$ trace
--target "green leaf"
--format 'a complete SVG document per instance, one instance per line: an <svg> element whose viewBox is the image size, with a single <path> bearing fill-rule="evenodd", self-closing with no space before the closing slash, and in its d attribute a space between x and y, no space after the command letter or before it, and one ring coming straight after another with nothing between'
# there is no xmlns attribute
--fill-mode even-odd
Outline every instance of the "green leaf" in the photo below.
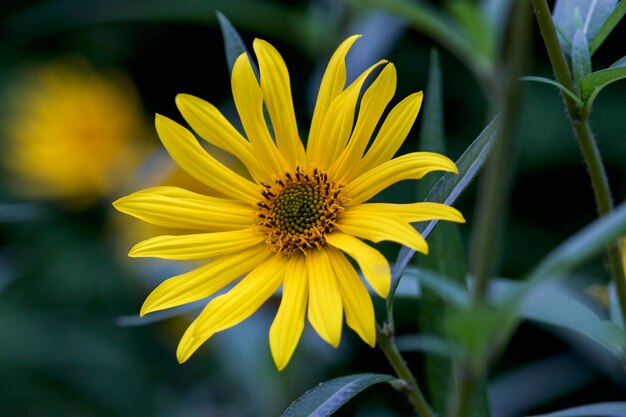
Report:
<svg viewBox="0 0 626 417"><path fill-rule="evenodd" d="M572 54L570 47L573 41L576 31L580 29L585 36L588 43L594 38L615 8L616 0L558 0L555 5L553 14L553 18L565 50L568 54Z"/></svg>
<svg viewBox="0 0 626 417"><path fill-rule="evenodd" d="M487 306L478 306L470 309L462 310L451 310L446 316L444 320L445 327L448 337L464 348L477 363L481 363L485 358L492 346L492 342L501 334L503 330L511 327L515 322L516 317L514 308L494 308Z"/></svg>
<svg viewBox="0 0 626 417"><path fill-rule="evenodd" d="M7 203L3 204L0 204L0 223L11 223L24 222L36 220L47 214L48 210L45 206L39 203Z"/></svg>
<svg viewBox="0 0 626 417"><path fill-rule="evenodd" d="M574 235L566 240L547 255L531 273L528 278L529 282L547 280L552 278L565 276L587 261L605 251L606 247L615 244L620 237L626 234L626 203L622 203L608 214L596 220Z"/></svg>
<svg viewBox="0 0 626 417"><path fill-rule="evenodd" d="M590 109L598 93L606 86L616 81L626 78L626 56L625 56L606 69L597 71L587 75L580 79L579 83L582 99L585 104L586 109Z"/></svg>
<svg viewBox="0 0 626 417"><path fill-rule="evenodd" d="M404 276L410 276L418 280L420 285L426 287L440 297L447 301L452 305L458 308L464 309L470 306L470 297L467 289L457 283L450 280L434 272L420 268L412 267L407 267Z"/></svg>
<svg viewBox="0 0 626 417"><path fill-rule="evenodd" d="M626 14L626 1L622 0L618 4L613 11L604 22L590 42L590 53L592 54L596 52L596 51L617 25Z"/></svg>
<svg viewBox="0 0 626 417"><path fill-rule="evenodd" d="M543 77L533 76L525 76L520 78L520 80L525 81L531 81L543 83L547 84L552 85L558 88L566 94L580 106L582 107L584 103L582 101L575 93L570 90L566 87L554 80Z"/></svg>
<svg viewBox="0 0 626 417"><path fill-rule="evenodd" d="M175 317L194 312L198 312L204 308L209 301L206 299L202 299L191 303L161 311L152 313L143 317L137 314L120 316L114 320L115 325L122 327L129 327L142 326L159 322Z"/></svg>
<svg viewBox="0 0 626 417"><path fill-rule="evenodd" d="M482 167L491 149L500 121L497 115L467 149L456 162L459 174L445 173L428 195L427 201L438 202L449 205L452 205L462 193L471 183ZM408 264L408 263L415 253L413 250L404 247L400 250L392 275L392 292ZM415 224L414 226L421 234L426 239L430 233L438 222L438 220L433 220L429 222Z"/></svg>
<svg viewBox="0 0 626 417"><path fill-rule="evenodd" d="M223 36L225 52L229 73L231 73L236 59L243 53L247 54L254 72L258 80L260 80L259 72L256 64L252 58L241 37L237 31L231 23L220 11L216 12L221 31Z"/></svg>
<svg viewBox="0 0 626 417"><path fill-rule="evenodd" d="M331 415L354 396L370 386L380 383L388 383L396 379L392 376L383 374L364 373L362 374L356 374L338 378L325 382L310 390L291 404L281 417L322 417Z"/></svg>
<svg viewBox="0 0 626 417"><path fill-rule="evenodd" d="M418 306L418 327L422 333L442 335L442 318L450 305L445 296L441 296L442 285L451 284L449 291L455 292L455 303L465 306L469 305L469 297L465 288L465 280L467 272L464 249L459 227L456 223L442 222L433 231L428 238L429 256L419 258L419 268L433 271L440 276L428 281L430 277L424 276L421 281L422 292ZM443 91L439 58L437 52L432 50L430 63L429 80L425 95L423 123L420 132L420 150L446 154L443 111ZM450 386L450 379L452 368L451 356L443 357L435 352L426 351L424 357L424 375L430 402L438 415L444 415L449 402L447 393ZM486 387L483 383L478 383L472 397L476 400L472 404L470 416L480 416L489 415ZM438 176L428 176L418 183L418 200L426 199L428 193L436 184Z"/></svg>
<svg viewBox="0 0 626 417"><path fill-rule="evenodd" d="M462 348L451 341L435 335L427 334L410 334L406 335L396 336L396 343L399 350L405 352L422 352L434 355L448 359L460 358L463 354ZM446 386L441 394L445 394L449 386Z"/></svg>
<svg viewBox="0 0 626 417"><path fill-rule="evenodd" d="M496 45L496 49L500 45L505 38L504 33L505 29L506 29L513 0L481 0L480 5L484 16L494 35Z"/></svg>
<svg viewBox="0 0 626 417"><path fill-rule="evenodd" d="M572 48L572 62L573 74L575 83L578 83L583 77L591 72L591 59L588 45L587 38L582 29L578 29L574 34Z"/></svg>
<svg viewBox="0 0 626 417"><path fill-rule="evenodd" d="M474 2L466 0L452 0L447 3L447 7L451 14L465 32L474 50L488 58L489 60L493 60L495 56L495 38L493 29L488 23L485 16L481 12L479 5Z"/></svg>
<svg viewBox="0 0 626 417"><path fill-rule="evenodd" d="M484 77L492 72L494 64L487 56L477 52L467 37L464 30L453 20L448 15L433 7L429 2L409 0L350 0L354 5L369 9L378 8L398 16L404 20L417 31L429 37L437 42L452 53L480 78Z"/></svg>
<svg viewBox="0 0 626 417"><path fill-rule="evenodd" d="M626 402L606 402L602 403L598 403L580 406L545 414L530 416L533 417L626 417Z"/></svg>
<svg viewBox="0 0 626 417"><path fill-rule="evenodd" d="M422 113L422 122L419 135L419 150L445 154L445 139L444 135L442 78L438 51L435 48L431 49L428 82L426 89ZM418 183L416 193L416 200L419 201L425 200L428 194L442 175L434 173L425 177ZM396 280L387 299L387 315L392 316L392 308L397 287L399 280Z"/></svg>
<svg viewBox="0 0 626 417"><path fill-rule="evenodd" d="M494 301L507 305L511 305L511 297L502 295L508 293L524 293L518 313L519 317L536 322L567 329L585 336L595 341L605 348L619 359L623 359L626 352L626 334L615 323L601 318L580 299L580 295L576 296L572 289L562 284L551 283L536 285L530 290L526 290L523 283L507 280L499 279L494 281L496 297Z"/></svg>

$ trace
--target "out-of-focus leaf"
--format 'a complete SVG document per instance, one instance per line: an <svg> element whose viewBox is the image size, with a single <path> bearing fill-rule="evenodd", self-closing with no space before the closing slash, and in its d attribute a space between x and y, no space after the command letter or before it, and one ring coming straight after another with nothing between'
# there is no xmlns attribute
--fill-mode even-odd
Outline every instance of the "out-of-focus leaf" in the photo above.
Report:
<svg viewBox="0 0 626 417"><path fill-rule="evenodd" d="M626 402L607 402L603 403L599 403L580 406L545 414L530 416L533 417L626 417Z"/></svg>
<svg viewBox="0 0 626 417"><path fill-rule="evenodd" d="M574 34L572 46L572 64L574 80L576 83L591 72L591 61L587 39L583 31L579 28Z"/></svg>
<svg viewBox="0 0 626 417"><path fill-rule="evenodd" d="M515 322L515 310L512 308L493 308L486 306L480 306L469 309L450 311L446 316L444 322L445 328L448 335L452 340L462 346L475 360L482 361L488 353L492 341L501 333L503 329L510 328L511 324Z"/></svg>
<svg viewBox="0 0 626 417"><path fill-rule="evenodd" d="M496 46L505 38L504 31L507 25L508 19L512 4L512 0L481 0L480 5L484 16L494 35Z"/></svg>
<svg viewBox="0 0 626 417"><path fill-rule="evenodd" d="M216 14L223 37L225 52L229 73L231 73L236 59L243 53L248 54L252 68L258 80L260 79L259 72L257 66L246 47L241 37L235 28L227 18L219 10Z"/></svg>
<svg viewBox="0 0 626 417"><path fill-rule="evenodd" d="M482 13L478 5L474 2L466 0L453 0L448 2L447 6L451 14L464 30L474 48L475 51L485 56L490 60L493 60L495 56L495 39L493 29Z"/></svg>
<svg viewBox="0 0 626 417"><path fill-rule="evenodd" d="M618 299L616 287L614 282L610 282L608 290L608 300L609 314L612 321L623 330L626 330L623 320Z"/></svg>
<svg viewBox="0 0 626 417"><path fill-rule="evenodd" d="M582 107L584 103L582 101L575 93L570 90L566 87L554 80L543 77L533 76L525 76L520 78L520 80L527 81L531 81L543 83L547 84L552 85L558 88L566 94L580 106Z"/></svg>
<svg viewBox="0 0 626 417"><path fill-rule="evenodd" d="M528 279L531 283L535 281L541 281L566 275L595 256L603 252L607 246L615 244L620 237L626 233L626 203L622 203L610 213L596 220L562 243L545 257L531 273Z"/></svg>
<svg viewBox="0 0 626 417"><path fill-rule="evenodd" d="M38 203L14 203L12 204L0 204L0 223L9 223L24 222L38 219L39 218L46 213L46 208L42 205Z"/></svg>
<svg viewBox="0 0 626 417"><path fill-rule="evenodd" d="M558 30L564 49L568 54L573 53L569 46L573 44L573 39L577 30L581 30L587 42L590 42L596 35L615 8L617 0L557 0L553 13L553 18Z"/></svg>
<svg viewBox="0 0 626 417"><path fill-rule="evenodd" d="M423 116L423 121L420 129L419 140L419 150L445 154L445 141L443 123L443 91L442 93L441 71L438 52L433 48L430 55L430 63L428 80L422 112ZM436 174L427 176L418 183L416 195L416 200L419 201L425 200L428 194L432 189L441 175ZM387 300L388 315L392 314L391 310L399 280L395 280Z"/></svg>
<svg viewBox="0 0 626 417"><path fill-rule="evenodd" d="M457 283L450 280L434 272L419 268L413 267L407 267L404 275L412 277L418 280L420 285L427 288L449 303L451 305L461 309L469 307L470 303L470 299L469 292L463 287Z"/></svg>
<svg viewBox="0 0 626 417"><path fill-rule="evenodd" d="M429 256L419 258L419 266L424 269L433 271L441 276L441 280L435 280L431 284L440 285L448 281L458 286L463 298L468 296L464 288L467 271L462 240L458 224L443 222L428 236ZM423 122L420 132L420 150L446 154L443 112L443 91L438 53L432 51L429 80L425 95ZM448 404L448 392L452 367L450 358L426 352L424 359L424 374L431 404L439 415L444 415ZM442 319L448 307L444 297L424 283L423 290L418 305L418 327L422 333L438 335L442 334ZM489 415L485 384L478 384L473 398L477 399L472 406L471 416L480 416ZM428 176L418 183L418 201L425 199L436 183L438 176Z"/></svg>
<svg viewBox="0 0 626 417"><path fill-rule="evenodd" d="M141 326L163 321L168 319L200 310L207 304L207 300L200 300L177 307L149 314L143 317L142 317L137 314L131 315L120 316L115 319L115 323L117 326L126 327Z"/></svg>
<svg viewBox="0 0 626 417"><path fill-rule="evenodd" d="M436 41L455 55L480 78L484 78L486 74L490 73L494 65L485 55L477 53L458 24L448 16L433 7L429 3L421 1L399 0L351 0L357 7L378 8L394 14L406 20L413 28Z"/></svg>
<svg viewBox="0 0 626 417"><path fill-rule="evenodd" d="M586 108L590 109L598 93L606 86L616 81L626 78L626 55L606 69L597 71L589 74L581 78L579 82L581 93L581 97L585 104Z"/></svg>
<svg viewBox="0 0 626 417"><path fill-rule="evenodd" d="M626 1L622 0L614 9L613 11L604 22L590 42L590 53L593 54L601 46L604 41L609 35L617 25L626 14Z"/></svg>
<svg viewBox="0 0 626 417"><path fill-rule="evenodd" d="M463 354L463 350L451 341L435 335L427 334L409 334L407 335L401 335L396 337L396 343L400 351L413 352L422 352L435 355L449 359L460 358ZM444 390L449 389L446 386Z"/></svg>
<svg viewBox="0 0 626 417"><path fill-rule="evenodd" d="M543 324L564 328L581 334L597 342L618 358L623 358L626 353L626 334L613 321L603 320L584 303L571 294L571 290L561 284L547 283L535 287L525 293L518 312L519 317ZM495 282L494 294L514 293L524 287L521 283L499 279ZM511 297L503 297L498 301L508 303Z"/></svg>
<svg viewBox="0 0 626 417"><path fill-rule="evenodd" d="M427 201L438 202L448 205L452 205L465 189L468 187L482 167L491 149L496 132L500 123L497 115L466 150L456 162L459 174L445 173L428 195ZM392 288L398 285L396 281L400 279L410 260L416 252L414 250L403 247L400 251L392 275ZM430 233L438 222L438 220L433 220L426 223L419 223L414 226L425 239Z"/></svg>
<svg viewBox="0 0 626 417"><path fill-rule="evenodd" d="M375 384L382 383L387 383L393 381L394 377L390 375L380 374L365 373L363 374L356 374L338 378L322 383L316 387L308 391L302 396L292 403L282 415L282 417L324 417L332 414L353 397L365 389Z"/></svg>
<svg viewBox="0 0 626 417"><path fill-rule="evenodd" d="M580 358L570 352L530 362L496 377L490 381L489 387L493 416L523 416L529 410L535 409L557 399L588 386L595 378L595 372L581 363Z"/></svg>

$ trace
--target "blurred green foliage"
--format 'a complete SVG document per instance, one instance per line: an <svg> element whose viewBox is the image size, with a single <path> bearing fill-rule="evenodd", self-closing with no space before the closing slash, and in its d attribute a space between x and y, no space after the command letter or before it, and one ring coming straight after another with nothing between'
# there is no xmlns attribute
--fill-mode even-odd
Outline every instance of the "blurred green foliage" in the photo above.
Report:
<svg viewBox="0 0 626 417"><path fill-rule="evenodd" d="M181 367L173 354L188 317L176 318L148 326L120 327L116 318L137 313L145 296L157 281L172 274L172 264L129 262L124 257L131 244L120 237L110 202L129 190L121 189L90 206L76 207L58 202L23 202L10 191L11 174L3 170L0 185L0 416L279 416L294 399L321 381L351 373L391 371L379 351L369 349L347 333L337 351L323 344L306 328L303 342L285 372L275 372L267 344L267 333L277 302L242 325L217 336L197 356ZM492 7L494 15L478 16L471 1L447 1L448 16L442 17L438 2L383 1L377 0L336 2L320 0L289 2L253 0L221 1L107 1L49 0L0 4L0 90L12 85L30 65L59 57L82 56L100 68L116 68L130 75L141 94L147 122L157 112L181 121L173 101L177 92L196 95L218 105L232 120L235 116L229 89L228 69L215 11L220 10L234 23L248 46L254 37L265 37L278 47L289 66L296 111L303 132L310 117L311 94L331 50L349 33L366 32L350 57L348 69L362 57L390 59L398 70L398 92L394 101L426 87L430 49L441 48L442 95L448 156L456 160L482 130L491 114L486 77L502 44L505 11ZM507 221L501 273L505 276L522 276L558 244L596 218L592 190L555 88L529 82L521 109L517 171ZM493 392L513 394L533 381L523 378L497 385L510 370L527 368L537 360L568 354L583 374L580 386L546 399L536 400L528 411L541 412L589 402L618 400L624 392L624 378L597 351L567 334L549 332L543 327L524 324L494 368L490 382ZM612 84L595 98L592 121L617 201L626 199L625 82ZM412 415L403 395L390 389L372 387L364 397L341 408L337 415L366 417ZM621 40L626 36L623 22L594 54L594 70L605 68L625 54ZM395 305L398 334L418 332L427 327L422 321L417 329L415 300L399 299ZM577 270L572 285L579 289L607 283L601 259L596 259ZM552 73L536 27L530 74L550 77ZM398 184L380 198L398 202L413 202L414 184ZM475 190L471 186L457 204L471 225ZM467 320L480 320L480 310L472 316L453 315L449 324L467 338ZM132 190L144 185L145 171L161 169L152 157L126 187ZM422 115L400 152L418 150ZM411 352L406 356L420 377L424 356ZM592 69L583 55L578 76L582 84ZM382 8L392 12L412 10L404 21L383 13ZM12 108L12 97L2 96L0 115ZM382 244L387 258L394 261L398 247ZM497 403L491 403L494 417L511 415ZM434 16L429 31L418 31L424 16ZM559 367L553 375L541 375L557 385ZM462 240L468 241L469 226L461 225ZM151 143L158 145L156 132L149 133ZM497 332L501 321L484 331ZM444 40L441 34L447 30L454 35ZM482 19L496 19L491 27Z"/></svg>

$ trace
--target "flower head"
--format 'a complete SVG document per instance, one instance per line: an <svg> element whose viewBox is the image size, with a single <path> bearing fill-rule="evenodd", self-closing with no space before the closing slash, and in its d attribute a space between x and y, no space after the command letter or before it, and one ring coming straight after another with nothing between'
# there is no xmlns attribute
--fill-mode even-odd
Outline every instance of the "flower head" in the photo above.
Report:
<svg viewBox="0 0 626 417"><path fill-rule="evenodd" d="M119 74L101 74L84 62L68 60L51 63L34 68L8 92L11 97L8 116L4 124L4 134L7 140L7 149L2 158L5 166L14 176L11 184L17 194L29 198L48 198L68 200L89 200L109 192L127 178L141 158L144 150L138 139L144 134L144 124L139 99L130 81Z"/></svg>
<svg viewBox="0 0 626 417"><path fill-rule="evenodd" d="M257 39L253 44L260 68L260 85L245 53L237 59L232 72L232 92L247 140L211 104L189 95L178 95L176 102L185 119L202 139L237 156L249 170L252 181L234 173L205 152L190 131L165 117L156 115L156 128L163 143L176 162L198 180L228 197L218 198L171 187L158 187L138 192L115 202L115 208L143 220L168 227L202 230L206 233L156 237L136 244L129 256L150 256L171 259L209 259L202 267L166 280L152 292L143 305L141 315L208 297L243 276L228 292L212 299L184 334L177 351L179 362L186 361L209 337L246 319L282 286L282 300L269 334L270 348L278 369L286 367L302 333L306 316L321 338L336 348L340 341L344 313L346 322L370 347L376 343L374 312L371 297L347 255L359 265L365 279L377 294L386 298L390 285L390 267L384 256L366 242L394 241L426 254L429 246L409 222L439 219L462 222L464 218L456 209L436 203L393 204L365 202L392 184L402 180L417 179L434 170L457 172L454 163L444 156L425 152L413 153L392 159L407 135L420 109L422 93L411 94L392 109L366 153L367 145L384 110L395 91L396 75L394 66L381 60L346 87L345 57L358 35L346 39L333 54L321 83L306 150L298 134L287 69L281 56L268 42ZM362 97L355 125L356 104L366 77L379 66L385 66ZM275 134L274 142L264 119L263 104L268 111Z"/></svg>

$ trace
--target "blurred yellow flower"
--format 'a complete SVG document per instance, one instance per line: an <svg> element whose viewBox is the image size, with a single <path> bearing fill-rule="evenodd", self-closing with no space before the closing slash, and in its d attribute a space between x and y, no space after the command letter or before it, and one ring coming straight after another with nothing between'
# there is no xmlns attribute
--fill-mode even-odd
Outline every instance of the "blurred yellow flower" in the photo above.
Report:
<svg viewBox="0 0 626 417"><path fill-rule="evenodd" d="M285 368L300 338L306 316L318 335L332 346L339 346L344 313L346 322L370 347L376 343L374 309L368 291L345 254L357 261L365 279L379 296L386 297L390 287L390 266L382 254L361 240L398 242L426 254L429 246L409 222L437 219L464 222L463 216L454 208L434 203L394 204L364 203L397 181L420 178L434 170L457 172L454 163L444 156L425 152L413 153L392 159L407 135L420 109L422 93L411 94L391 110L368 151L364 152L384 110L395 92L396 73L393 65L381 60L346 87L345 57L358 35L346 39L332 56L321 83L306 149L300 140L292 102L289 75L281 55L268 43L258 39L253 43L260 69L260 86L246 54L239 56L233 68L232 85L234 100L246 134L247 141L213 105L190 95L178 95L176 102L183 116L202 139L237 156L251 173L252 181L236 174L204 150L190 131L164 116L156 115L156 126L159 137L174 160L192 176L228 197L207 196L180 188L162 186L136 192L113 203L118 210L154 224L180 229L201 230L205 233L154 237L132 247L130 256L181 260L210 259L204 266L165 281L148 296L141 310L141 315L206 298L243 276L231 290L211 300L183 336L176 353L180 362L186 361L209 337L248 318L282 285L282 300L269 334L271 351L278 370ZM354 127L353 123L360 92L367 76L380 65L385 66L363 96ZM272 139L262 112L265 103L277 139Z"/></svg>
<svg viewBox="0 0 626 417"><path fill-rule="evenodd" d="M10 107L7 116L3 121L3 132L6 142L6 150L2 158L5 167L13 176L10 183L16 194L28 198L59 199L69 201L88 201L110 192L127 179L144 154L144 145L141 140L146 134L139 97L132 83L120 73L109 74L99 73L83 61L69 60L56 62L34 68L23 74L19 82L8 91Z"/></svg>

